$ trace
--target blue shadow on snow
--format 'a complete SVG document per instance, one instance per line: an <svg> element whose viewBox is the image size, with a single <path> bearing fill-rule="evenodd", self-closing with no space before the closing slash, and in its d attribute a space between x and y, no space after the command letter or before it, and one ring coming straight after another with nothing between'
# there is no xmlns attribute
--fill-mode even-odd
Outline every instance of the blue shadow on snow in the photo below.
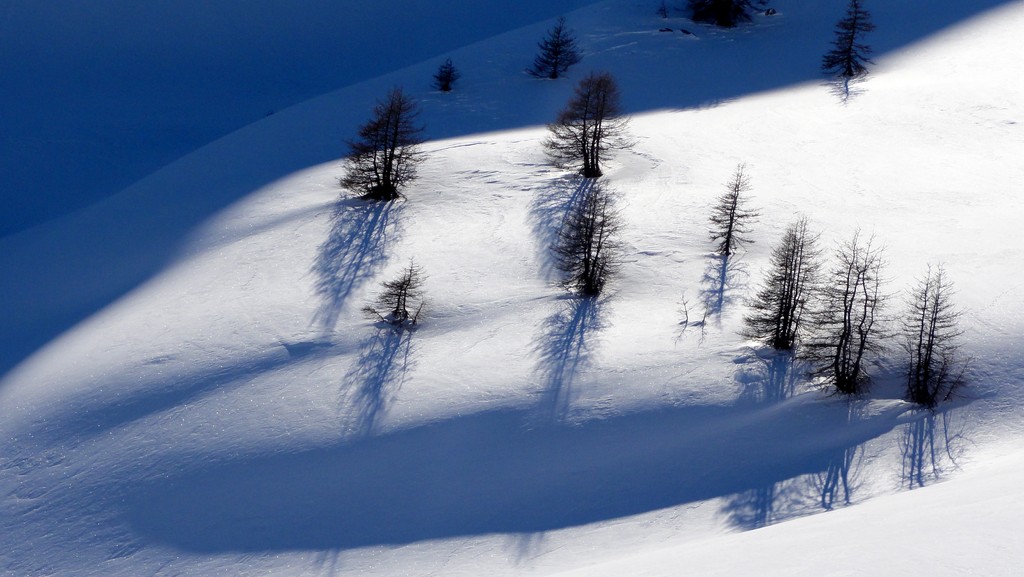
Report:
<svg viewBox="0 0 1024 577"><path fill-rule="evenodd" d="M817 400L813 394L768 407L720 406L686 407L595 420L573 425L526 426L536 416L533 410L508 410L469 415L296 453L245 457L222 463L208 463L190 471L171 470L164 478L123 487L128 520L142 539L194 552L263 551L329 549L405 544L426 540L497 533L534 533L606 520L741 492L828 469L834 455L893 429L899 410L846 424L847 403Z"/></svg>

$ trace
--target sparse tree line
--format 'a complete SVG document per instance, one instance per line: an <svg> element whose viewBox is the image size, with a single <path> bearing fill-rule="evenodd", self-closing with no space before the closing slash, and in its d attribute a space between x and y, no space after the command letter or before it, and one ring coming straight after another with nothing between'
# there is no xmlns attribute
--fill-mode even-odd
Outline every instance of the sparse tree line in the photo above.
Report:
<svg viewBox="0 0 1024 577"><path fill-rule="evenodd" d="M904 354L905 398L930 408L950 399L964 382L967 360L960 354L958 322L962 314L953 303L954 288L942 265L928 268L924 276L905 294L903 312L891 314L889 305L894 295L886 291L884 251L873 237L865 237L859 230L832 250L831 262L826 261L819 243L820 234L812 232L807 217L801 217L789 225L772 251L761 285L749 303L750 312L744 317L744 336L780 351L790 351L808 362L812 373L824 387L844 396L866 393L871 382L870 366L896 342Z"/></svg>
<svg viewBox="0 0 1024 577"><path fill-rule="evenodd" d="M883 251L875 239L858 232L834 249L828 262L806 216L790 224L771 253L769 266L756 293L749 300L743 335L775 350L786 351L806 360L819 384L839 394L858 395L867 391L871 380L869 368L896 338L905 355L906 399L930 408L949 399L964 382L966 363L959 350L959 311L952 302L953 286L942 266L931 267L908 294L902 316L890 316L888 306L894 295L886 292ZM598 297L617 269L621 219L615 208L615 196L599 179L609 151L631 147L617 83L608 72L592 72L582 79L564 108L550 125L543 146L554 165L577 171L584 179L567 211L552 251L563 277L560 285L584 298ZM357 138L351 141L341 185L364 200L386 202L400 198L402 187L415 178L417 165L425 159L419 149L423 127L417 124L419 107L398 87L375 106L372 118L359 128ZM726 261L751 240L752 227L760 214L748 206L751 181L745 165L740 164L709 213L709 234L716 255ZM370 317L398 328L415 327L423 309L423 270L412 262L397 278L383 283L377 300L363 309ZM581 58L573 36L561 18L539 45L540 52L529 72L536 77L556 79ZM690 1L696 16L698 7L719 16L750 7L750 2L707 2ZM448 58L434 76L434 87L447 92L461 76ZM858 0L851 0L852 18L864 18L859 24L839 25L841 30L871 30ZM840 75L864 73L849 61L841 61ZM855 36L846 45L861 50Z"/></svg>
<svg viewBox="0 0 1024 577"><path fill-rule="evenodd" d="M902 312L891 312L889 304L896 296L886 290L884 251L875 238L856 231L851 238L835 247L828 262L819 244L820 234L812 231L809 219L800 217L789 224L771 253L768 267L755 294L747 302L749 311L744 317L743 336L776 350L794 354L808 363L811 375L820 385L841 395L859 395L867 392L871 382L870 366L886 352L897 349L904 353L905 399L930 408L950 399L964 383L968 360L960 354L960 311L953 302L954 288L943 266L928 267L923 277L905 294ZM709 234L716 256L727 259L750 240L749 234L760 213L747 207L751 183L744 164L740 164L711 212Z"/></svg>
<svg viewBox="0 0 1024 577"><path fill-rule="evenodd" d="M871 47L864 42L864 36L875 28L862 0L848 0L846 14L836 23L832 48L823 56L821 67L823 72L844 82L862 77L868 72L867 65L873 63L870 57ZM706 23L726 28L730 28L751 20L753 13L758 12L771 16L777 13L775 9L768 7L769 0L680 0L682 12L695 22ZM657 15L663 19L669 18L670 10L668 0L660 0L656 10ZM669 27L663 31L672 31Z"/></svg>

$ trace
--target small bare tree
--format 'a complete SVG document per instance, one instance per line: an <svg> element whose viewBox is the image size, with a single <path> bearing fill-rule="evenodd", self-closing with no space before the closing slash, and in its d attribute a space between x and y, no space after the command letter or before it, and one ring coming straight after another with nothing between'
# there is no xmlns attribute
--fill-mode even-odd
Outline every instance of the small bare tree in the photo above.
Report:
<svg viewBox="0 0 1024 577"><path fill-rule="evenodd" d="M597 182L586 180L579 192L579 197L571 208L559 233L558 244L553 248L560 269L565 275L562 285L587 297L598 296L609 278L614 274L617 260L618 244L616 237L621 228L621 220L614 208L612 195Z"/></svg>
<svg viewBox="0 0 1024 577"><path fill-rule="evenodd" d="M870 384L870 377L865 366L869 355L882 351L881 314L888 296L882 293L883 284L882 271L883 266L882 249L876 246L872 237L863 242L859 230L851 240L839 246L835 254L838 263L831 272L822 291L820 308L814 313L812 335L802 350L813 368L813 374L821 379L823 384L841 394L854 395L864 393Z"/></svg>
<svg viewBox="0 0 1024 577"><path fill-rule="evenodd" d="M419 113L416 103L399 88L394 88L385 99L375 105L373 118L359 129L358 138L349 142L350 153L345 161L346 175L340 179L340 184L345 188L358 193L366 200L385 201L398 199L400 187L415 178L417 165L423 160L417 146L422 142L420 135L423 128L415 124Z"/></svg>
<svg viewBox="0 0 1024 577"><path fill-rule="evenodd" d="M413 327L417 325L424 303L421 291L423 280L422 269L410 261L409 265L395 279L381 283L382 290L374 303L365 307L364 311L369 317L389 324L397 328Z"/></svg>
<svg viewBox="0 0 1024 577"><path fill-rule="evenodd" d="M548 31L547 35L538 45L540 51L528 72L535 77L543 78L556 79L581 60L582 56L577 46L575 35L566 26L565 17L560 17L553 28Z"/></svg>
<svg viewBox="0 0 1024 577"><path fill-rule="evenodd" d="M717 242L716 253L722 256L730 256L742 245L752 241L746 236L750 231L750 226L758 217L759 213L746 207L748 200L745 194L752 189L749 177L745 173L745 165L741 163L737 166L732 179L726 186L727 190L719 198L712 212L710 219L711 224L710 237L713 242Z"/></svg>
<svg viewBox="0 0 1024 577"><path fill-rule="evenodd" d="M957 389L963 384L966 362L960 357L958 340L962 333L959 327L960 311L954 308L952 301L954 293L952 283L948 280L944 268L940 265L935 268L929 267L925 276L910 293L907 312L903 322L904 351L908 354L906 392L906 399L932 409L940 402L949 400Z"/></svg>
<svg viewBox="0 0 1024 577"><path fill-rule="evenodd" d="M433 86L439 90L445 92L450 92L453 88L454 83L462 76L452 62L451 58L447 58L439 67L437 72L433 76L434 81Z"/></svg>
<svg viewBox="0 0 1024 577"><path fill-rule="evenodd" d="M770 263L771 267L760 289L750 304L752 311L744 318L745 326L744 336L760 341L777 350L790 350L795 347L802 330L808 300L816 291L821 266L820 261L821 252L817 247L819 235L810 232L807 217L801 217L787 228L780 243L772 250Z"/></svg>
<svg viewBox="0 0 1024 577"><path fill-rule="evenodd" d="M580 172L585 178L596 178L602 176L601 163L610 148L622 148L630 146L630 142L626 137L628 118L624 116L620 101L620 94L617 83L609 73L598 73L594 72L579 82L573 96L554 122L548 125L549 135L544 144L548 154L556 165L563 167L581 165Z"/></svg>

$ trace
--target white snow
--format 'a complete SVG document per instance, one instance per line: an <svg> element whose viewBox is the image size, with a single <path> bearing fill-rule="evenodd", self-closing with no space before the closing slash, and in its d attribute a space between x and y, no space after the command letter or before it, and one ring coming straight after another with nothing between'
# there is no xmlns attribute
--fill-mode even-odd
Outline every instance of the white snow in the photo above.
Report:
<svg viewBox="0 0 1024 577"><path fill-rule="evenodd" d="M409 51L424 61L290 107L207 145L95 205L0 239L0 371L0 571L12 575L889 575L1012 575L1020 564L1024 422L1020 234L1024 141L1024 54L1024 2L874 5L876 66L845 104L822 81L816 68L845 2L775 1L779 14L724 32L674 16L667 24L696 34L666 33L648 2L606 0L567 14L586 56L564 81L539 81L523 73L549 19L440 54ZM869 396L848 402L814 389L791 367L796 393L777 401L779 360L738 337L745 305L784 226L802 212L831 246L861 228L885 244L894 314L904 291L929 263L943 262L959 290L973 381L962 397L933 416L900 400L897 347L874 367L878 384ZM603 180L616 192L624 222L625 265L601 300L576 300L557 287L548 249L577 178L548 165L540 145L550 121L588 70L610 70L620 81L637 145L614 155ZM402 202L375 206L339 196L340 155L376 99L401 84L422 103L427 159ZM761 217L724 290L702 280L710 263L707 212L738 162L747 163ZM427 319L417 331L400 335L375 328L359 310L411 258L426 270ZM430 91L429 76L449 53L464 76L451 95ZM704 326L681 326L684 304L695 321L709 292L725 304Z"/></svg>

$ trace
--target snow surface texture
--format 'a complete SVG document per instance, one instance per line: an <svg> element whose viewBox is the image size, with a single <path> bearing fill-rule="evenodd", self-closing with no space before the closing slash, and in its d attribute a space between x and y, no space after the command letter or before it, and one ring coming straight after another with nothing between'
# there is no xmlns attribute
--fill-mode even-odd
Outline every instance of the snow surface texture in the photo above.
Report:
<svg viewBox="0 0 1024 577"><path fill-rule="evenodd" d="M13 575L626 575L1016 574L1021 561L1024 372L1018 220L1023 213L1024 81L1010 72L1024 69L1024 4L904 2L873 6L877 66L844 105L817 76L817 66L846 3L777 1L778 14L728 32L697 25L675 14L669 23L695 34L657 32L664 24L644 2L605 1L568 14L586 55L565 81L539 81L523 73L550 19L449 52L464 77L450 95L430 91L430 76L447 53L279 112L187 156L99 204L0 240L3 378L0 382L0 571ZM828 248L860 227L885 243L891 291L900 292L931 263L944 262L959 291L974 382L963 398L932 416L899 400L899 357L894 351L874 368L879 382L870 396L849 403L811 389L794 368L737 337L745 307L775 241L797 212L809 215ZM548 248L578 180L548 165L540 145L549 122L588 70L609 70L621 84L637 145L612 157L603 180L616 191L625 224L623 272L597 302L573 299L557 288ZM340 154L376 99L397 84L422 101L428 157L404 202L372 206L339 197ZM706 216L738 161L747 163L761 217L750 249L726 271L713 270ZM427 318L417 331L398 334L376 328L358 310L412 257L426 271ZM705 328L680 325L684 299L692 320L707 301L714 306Z"/></svg>

